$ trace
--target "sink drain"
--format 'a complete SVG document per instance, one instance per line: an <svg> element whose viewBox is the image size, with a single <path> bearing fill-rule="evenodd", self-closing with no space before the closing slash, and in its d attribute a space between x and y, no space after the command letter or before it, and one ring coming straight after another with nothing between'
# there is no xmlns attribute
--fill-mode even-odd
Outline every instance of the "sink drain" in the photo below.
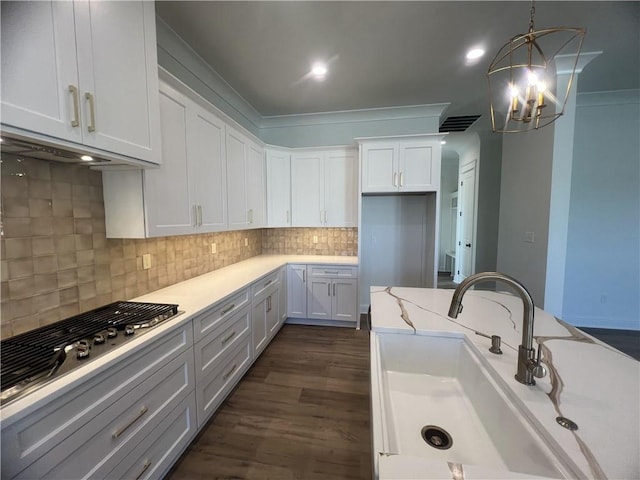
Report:
<svg viewBox="0 0 640 480"><path fill-rule="evenodd" d="M451 437L448 432L441 428L437 426L432 425L428 425L423 427L421 431L421 435L425 442L430 446L437 449L444 450L449 449L452 445L453 441Z"/></svg>

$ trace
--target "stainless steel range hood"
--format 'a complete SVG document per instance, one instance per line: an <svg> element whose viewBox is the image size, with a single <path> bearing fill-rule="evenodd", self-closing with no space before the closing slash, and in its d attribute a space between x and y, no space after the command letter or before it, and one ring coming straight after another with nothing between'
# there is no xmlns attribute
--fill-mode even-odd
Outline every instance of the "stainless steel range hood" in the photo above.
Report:
<svg viewBox="0 0 640 480"><path fill-rule="evenodd" d="M121 169L157 168L158 166L136 159L79 145L55 139L42 135L34 134L33 138L13 131L4 125L1 134L0 153L15 156L22 156L37 159L62 163L83 165L96 169L117 167Z"/></svg>

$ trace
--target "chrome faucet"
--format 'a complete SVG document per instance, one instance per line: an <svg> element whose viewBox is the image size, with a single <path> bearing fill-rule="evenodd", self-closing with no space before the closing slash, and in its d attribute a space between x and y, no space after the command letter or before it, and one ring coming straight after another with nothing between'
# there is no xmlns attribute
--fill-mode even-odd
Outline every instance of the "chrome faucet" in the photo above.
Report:
<svg viewBox="0 0 640 480"><path fill-rule="evenodd" d="M448 314L452 318L457 318L462 309L462 300L464 295L469 288L477 283L488 281L496 281L505 283L513 288L522 300L524 308L522 327L522 343L519 347L518 354L517 370L515 376L517 381L526 385L535 385L534 377L541 378L546 375L546 370L541 363L541 351L539 346L537 354L533 348L534 304L531 296L524 286L515 279L507 275L496 272L482 272L470 276L461 282L453 294Z"/></svg>

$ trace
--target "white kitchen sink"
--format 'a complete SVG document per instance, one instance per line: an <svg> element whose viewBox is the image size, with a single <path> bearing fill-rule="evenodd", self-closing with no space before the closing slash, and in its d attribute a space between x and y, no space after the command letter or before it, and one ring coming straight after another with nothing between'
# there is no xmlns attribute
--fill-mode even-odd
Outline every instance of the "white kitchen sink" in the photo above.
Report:
<svg viewBox="0 0 640 480"><path fill-rule="evenodd" d="M563 469L517 406L513 404L487 370L484 359L476 353L475 347L462 336L434 336L382 333L373 333L372 338L372 403L375 453L419 457L451 463L483 466L493 470L508 471L554 478L564 478ZM424 426L433 426L446 432L449 436L430 430L427 436L433 443L446 445L451 440L450 448L440 449L430 445L423 438L422 431Z"/></svg>

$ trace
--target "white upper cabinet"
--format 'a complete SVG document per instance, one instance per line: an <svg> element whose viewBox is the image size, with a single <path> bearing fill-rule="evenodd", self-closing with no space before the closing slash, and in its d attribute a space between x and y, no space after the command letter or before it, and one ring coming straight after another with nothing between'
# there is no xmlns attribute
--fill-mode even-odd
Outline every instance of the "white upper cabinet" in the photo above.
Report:
<svg viewBox="0 0 640 480"><path fill-rule="evenodd" d="M227 175L229 229L234 230L256 228L264 227L266 214L265 203L264 154L263 149L254 143L247 137L231 127L226 126L226 153Z"/></svg>
<svg viewBox="0 0 640 480"><path fill-rule="evenodd" d="M195 101L165 83L161 83L160 88L163 163L160 168L141 171L103 171L103 182L107 233L107 237L124 238L150 237L211 232L227 230L227 206L225 150L225 124L218 117Z"/></svg>
<svg viewBox="0 0 640 480"><path fill-rule="evenodd" d="M424 192L435 191L439 189L440 177L440 162L441 154L440 135L432 138L416 139L404 139L396 141L366 141L361 144L362 168L362 193Z"/></svg>
<svg viewBox="0 0 640 480"><path fill-rule="evenodd" d="M2 2L1 54L2 58L2 128L22 136L46 135L50 141L60 140L63 147L67 142L157 164L161 162L157 65L154 3L146 1L111 2L78 0L73 2Z"/></svg>
<svg viewBox="0 0 640 480"><path fill-rule="evenodd" d="M291 193L292 227L357 227L357 163L355 153L347 148L334 149L306 151L298 151L292 154L291 161Z"/></svg>
<svg viewBox="0 0 640 480"><path fill-rule="evenodd" d="M266 174L267 188L266 197L267 205L267 225L270 227L287 227L291 226L291 156L289 152L270 148L266 150Z"/></svg>
<svg viewBox="0 0 640 480"><path fill-rule="evenodd" d="M162 168L144 171L145 208L147 213L147 228L149 236L155 236L212 232L226 229L226 193L224 153L224 123L213 114L163 82L160 91L163 159Z"/></svg>

